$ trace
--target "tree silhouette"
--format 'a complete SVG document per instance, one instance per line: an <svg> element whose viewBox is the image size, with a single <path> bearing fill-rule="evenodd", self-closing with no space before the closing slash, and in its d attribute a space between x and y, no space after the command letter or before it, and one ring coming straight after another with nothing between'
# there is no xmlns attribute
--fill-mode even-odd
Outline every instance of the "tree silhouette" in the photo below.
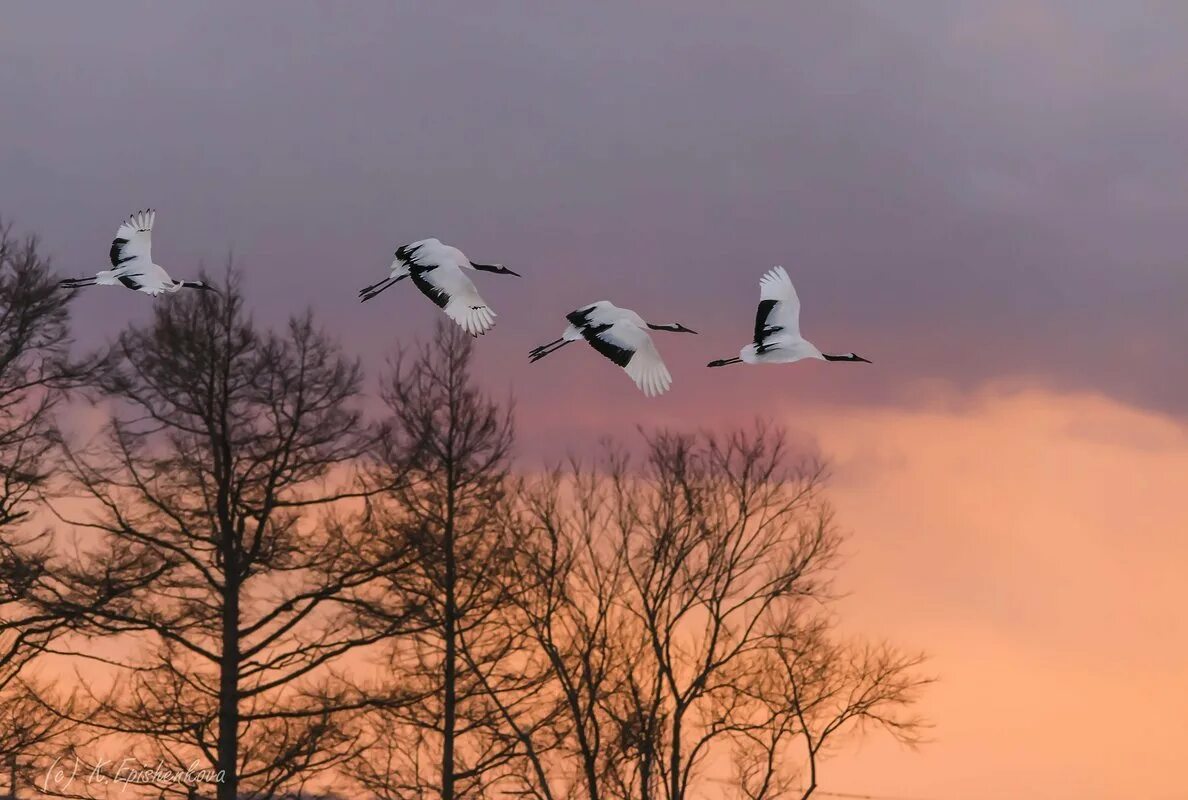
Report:
<svg viewBox="0 0 1188 800"><path fill-rule="evenodd" d="M520 769L533 797L580 796L591 798L681 798L705 795L700 767L712 756L719 764L733 754L737 767L736 796L771 799L803 780L814 790L816 770L826 742L862 722L876 722L907 742L914 738L922 722L903 713L926 680L914 672L920 661L891 649L831 644L828 623L820 611L831 599L829 584L840 540L823 494L823 469L813 462L794 462L781 432L761 426L725 436L659 433L649 436L641 468L613 453L600 472L574 467L551 473L524 496L520 527L525 533L520 572L530 589L520 597L536 645L546 654L562 720L548 731L563 738L538 764ZM805 758L792 748L795 741L803 742Z"/></svg>
<svg viewBox="0 0 1188 800"><path fill-rule="evenodd" d="M583 796L592 800L623 795L632 781L627 772L630 745L610 711L610 700L625 693L631 663L640 655L640 630L625 608L626 553L612 542L615 490L625 478L626 462L620 457L610 457L605 475L571 462L568 470L555 469L524 487L519 497L520 513L514 523L520 532L518 572L526 590L517 595L517 604L527 623L528 633L547 664L548 690L556 705L545 748L534 742L522 748L525 756L519 770L526 795L545 798Z"/></svg>
<svg viewBox="0 0 1188 800"><path fill-rule="evenodd" d="M197 769L210 779L85 788L153 797L281 798L352 785L376 800L513 796L553 800L679 800L707 795L714 772L732 764L735 776L712 793L758 800L815 794L825 756L851 733L879 727L909 745L919 740L924 722L910 711L924 685L922 658L887 645L840 639L828 610L840 539L825 495L823 467L794 457L782 433L767 426L724 434L645 433L642 458L610 448L604 461L524 476L513 469L513 409L484 396L471 377L472 341L444 323L428 345L396 359L381 391L388 418L372 427L359 415L361 372L307 316L292 319L283 335L262 329L248 316L233 269L220 292L180 295L157 302L151 323L126 329L107 358L70 359L65 303L31 241L19 246L3 231L0 248L0 683L0 783L29 782L32 760L85 735L116 742L134 763ZM51 415L68 391L84 385L105 402L110 418L100 437L82 446L59 441ZM26 674L31 660L50 652L104 665L80 678L81 694L68 696ZM78 532L76 550L32 523L40 501ZM47 480L58 460L81 502L60 503ZM84 765L111 777L115 764L92 761Z"/></svg>
<svg viewBox="0 0 1188 800"><path fill-rule="evenodd" d="M39 254L36 239L15 240L9 227L0 223L0 691L14 681L23 667L61 630L68 620L30 602L48 575L52 551L50 532L29 524L37 493L48 489L51 456L56 442L52 413L69 391L89 379L100 364L96 358L76 360L71 357L67 295L58 291L48 263Z"/></svg>
<svg viewBox="0 0 1188 800"><path fill-rule="evenodd" d="M507 496L513 485L508 476L512 434L511 413L481 395L470 379L471 341L452 326L439 324L433 342L412 359L397 359L383 396L392 416L384 457L375 472L375 482L391 488L374 499L369 536L386 549L414 554L409 569L389 572L368 612L380 627L389 628L412 607L419 628L393 641L387 658L393 682L418 696L415 704L388 707L375 719L378 743L358 763L362 784L380 798L420 798L431 793L446 798L485 796L516 756L518 740L507 725L529 723L535 680L511 599L517 580L513 572L512 531L505 522ZM381 551L380 562L392 560Z"/></svg>
<svg viewBox="0 0 1188 800"><path fill-rule="evenodd" d="M790 615L779 623L773 646L749 687L750 697L761 704L760 724L747 727L743 746L736 751L737 776L742 795L750 800L773 800L778 797L795 796L808 800L818 788L821 763L830 748L847 734L875 726L907 745L919 744L926 722L910 710L932 678L919 672L924 656L903 652L886 643L872 644L860 641L838 642L829 620L817 614L806 618Z"/></svg>
<svg viewBox="0 0 1188 800"><path fill-rule="evenodd" d="M69 473L91 507L91 514L70 517L71 524L97 534L100 541L73 566L73 608L86 616L90 633L121 637L133 655L106 659L120 675L115 687L96 693L88 724L130 738L137 760L144 764L199 765L217 775L217 787L198 787L222 800L276 797L349 756L359 739L347 716L363 703L329 673L335 660L384 636L384 631L352 625L351 594L371 576L338 512L342 502L362 495L348 473L372 443L354 406L361 379L358 364L344 358L308 315L291 320L284 335L260 331L244 310L237 277L231 269L221 292L180 295L157 304L151 325L126 329L115 348L115 365L98 386L115 410L101 443L68 454ZM188 795L193 787L162 784L151 791ZM100 658L80 646L79 657Z"/></svg>
<svg viewBox="0 0 1188 800"><path fill-rule="evenodd" d="M648 440L647 491L635 488L623 497L618 541L627 554L628 582L650 655L631 674L635 690L624 721L640 720L651 731L646 754L640 756L641 797L653 796L652 775L660 775L669 800L686 798L700 757L716 740L733 732L740 691L773 634L773 616L792 607L818 601L825 595L827 572L833 565L839 541L827 506L819 499L820 468L789 469L785 439L779 433L760 427L752 436L736 433L725 438L659 434ZM703 715L695 725L688 724L694 711Z"/></svg>
<svg viewBox="0 0 1188 800"><path fill-rule="evenodd" d="M29 665L72 625L75 618L46 603L58 591L53 535L35 520L38 495L49 491L55 443L54 412L71 391L89 380L102 364L97 357L72 358L67 295L59 291L48 261L41 256L35 237L17 241L9 227L0 222L0 755L0 781L14 796L20 776L37 752L70 727L48 713L35 699L36 687L26 681Z"/></svg>

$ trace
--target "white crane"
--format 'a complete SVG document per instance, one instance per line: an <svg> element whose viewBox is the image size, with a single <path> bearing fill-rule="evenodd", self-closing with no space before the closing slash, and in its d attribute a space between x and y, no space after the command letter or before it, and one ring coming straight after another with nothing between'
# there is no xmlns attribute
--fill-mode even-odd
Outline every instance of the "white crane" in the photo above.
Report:
<svg viewBox="0 0 1188 800"><path fill-rule="evenodd" d="M756 316L753 341L742 348L738 357L712 361L706 366L717 367L744 362L749 364L772 363L788 363L810 358L831 361L871 362L851 352L839 355L822 353L819 349L801 336L799 326L800 301L787 273L782 266L777 266L765 274L760 281L760 300Z"/></svg>
<svg viewBox="0 0 1188 800"><path fill-rule="evenodd" d="M490 329L494 324L495 313L480 296L464 269L520 276L501 264L484 264L472 262L458 249L444 244L434 237L398 247L390 269L389 277L358 291L362 302L369 300L404 278L409 277L420 291L441 308L443 312L467 332L476 337Z"/></svg>
<svg viewBox="0 0 1188 800"><path fill-rule="evenodd" d="M576 310L565 316L569 324L560 338L530 351L530 362L535 362L570 343L583 338L598 352L624 369L646 396L655 396L667 391L671 384L671 376L652 341L649 330L697 333L678 323L664 324L647 323L635 311L617 307L608 301L602 300Z"/></svg>
<svg viewBox="0 0 1188 800"><path fill-rule="evenodd" d="M153 208L133 214L121 224L110 247L109 256L113 269L101 271L90 277L63 280L59 282L60 287L73 289L97 285L113 285L120 284L130 289L154 296L164 293L174 293L183 288L215 290L201 281L175 281L163 268L152 261L151 252L151 238L155 215Z"/></svg>

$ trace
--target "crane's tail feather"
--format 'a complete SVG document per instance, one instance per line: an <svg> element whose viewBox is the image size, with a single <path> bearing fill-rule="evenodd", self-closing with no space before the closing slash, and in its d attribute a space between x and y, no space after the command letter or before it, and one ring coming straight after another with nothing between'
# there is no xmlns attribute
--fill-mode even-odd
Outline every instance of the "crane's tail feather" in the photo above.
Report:
<svg viewBox="0 0 1188 800"><path fill-rule="evenodd" d="M715 360L708 363L707 367L719 367L738 363L742 363L742 359L738 357L734 357L732 358Z"/></svg>

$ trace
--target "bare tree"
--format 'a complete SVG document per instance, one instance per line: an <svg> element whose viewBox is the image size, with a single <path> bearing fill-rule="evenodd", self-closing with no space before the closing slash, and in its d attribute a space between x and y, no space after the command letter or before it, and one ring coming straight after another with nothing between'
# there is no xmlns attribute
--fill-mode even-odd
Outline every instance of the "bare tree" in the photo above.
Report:
<svg viewBox="0 0 1188 800"><path fill-rule="evenodd" d="M543 748L533 741L522 747L524 758L517 766L526 794L543 798L586 796L590 800L620 796L630 781L623 773L625 743L614 720L607 715L608 701L625 691L629 665L639 655L639 630L624 604L626 554L610 538L614 523L614 489L624 477L625 461L613 456L608 463L607 477L571 462L569 471L555 470L521 489L517 516L519 572L524 589L516 598L535 646L544 657L550 681L549 692L556 706Z"/></svg>
<svg viewBox="0 0 1188 800"><path fill-rule="evenodd" d="M617 544L626 554L630 608L635 609L647 655L632 666L629 701L619 713L621 725L637 742L638 790L642 798L657 796L657 778L664 797L675 800L686 797L699 762L714 742L734 732L742 687L761 661L760 654L771 644L775 618L798 605L818 602L827 594L827 580L840 542L820 493L821 469L813 464L791 469L785 439L779 432L760 427L751 435L736 433L725 437L658 434L650 437L643 481L619 483Z"/></svg>
<svg viewBox="0 0 1188 800"><path fill-rule="evenodd" d="M525 737L516 734L515 725L533 725L535 670L511 601L516 582L510 529L505 520L513 433L510 412L481 395L471 381L469 367L472 351L470 340L452 326L439 325L433 342L412 359L398 358L383 395L391 414L390 435L374 480L391 489L373 502L370 534L375 541L400 553L410 549L415 555L411 569L390 572L379 586L369 613L384 628L413 607L421 628L395 640L387 654L392 683L408 688L420 698L416 704L388 708L374 720L378 742L359 763L360 781L380 798L420 798L433 793L451 799L486 796L504 776Z"/></svg>
<svg viewBox="0 0 1188 800"><path fill-rule="evenodd" d="M15 240L9 227L0 222L0 692L16 679L22 668L58 634L69 620L29 602L47 575L53 551L50 532L29 523L36 493L47 490L50 458L55 442L52 413L69 391L89 379L99 364L97 358L72 359L67 296L58 290L48 262L39 254L36 239Z"/></svg>
<svg viewBox="0 0 1188 800"><path fill-rule="evenodd" d="M831 598L829 583L840 540L823 494L822 468L813 462L793 463L783 435L760 425L754 432L721 437L659 434L648 437L645 464L635 472L625 458L613 456L599 475L575 469L540 480L524 498L522 574L529 589L520 600L533 637L546 656L565 722L550 729L563 737L543 769L555 796L680 799L705 793L700 767L711 752L719 765L734 752L738 796L772 800L802 776L779 766L790 759L792 742L804 741L811 758L797 761L814 767L826 741L857 721L876 721L906 740L918 729L918 719L900 715L924 681L914 673L919 658L903 657L890 648L857 650L830 645L821 609Z"/></svg>
<svg viewBox="0 0 1188 800"><path fill-rule="evenodd" d="M308 316L293 319L284 335L261 332L246 313L235 273L230 270L222 292L178 296L157 304L152 325L126 329L116 345L116 365L99 386L115 410L102 442L83 451L68 450L69 471L91 508L90 516L70 517L69 523L98 535L101 545L83 553L71 576L75 591L60 601L86 617L91 634L123 637L132 656L102 659L119 671L116 685L95 693L87 724L132 738L136 759L143 764L194 765L216 781L219 800L276 797L350 756L360 736L346 717L366 703L329 674L343 655L383 638L384 630L353 624L352 595L372 574L351 534L357 526L341 523L341 504L365 493L349 482L352 465L373 444L353 407L361 381L359 365L346 359ZM211 790L166 781L151 792L186 796ZM83 645L72 651L80 658L100 659Z"/></svg>
<svg viewBox="0 0 1188 800"><path fill-rule="evenodd" d="M79 740L75 735L79 726L66 718L73 706L72 698L58 694L49 681L21 680L7 690L0 700L0 786L7 790L0 792L0 798L15 800L22 789L28 789L30 794L44 794L46 767L56 759L71 752ZM47 702L53 702L58 710L47 709Z"/></svg>
<svg viewBox="0 0 1188 800"><path fill-rule="evenodd" d="M839 641L833 632L834 622L823 615L808 618L788 617L782 620L772 646L765 654L764 667L746 689L754 704L747 719L754 724L741 726L735 754L736 780L740 796L753 800L795 797L806 800L819 789L820 769L825 756L850 733L861 733L872 727L880 729L910 747L920 743L926 722L911 711L922 690L934 680L920 671L924 658L922 654L906 653L886 643L872 644L860 641Z"/></svg>
<svg viewBox="0 0 1188 800"><path fill-rule="evenodd" d="M41 256L35 237L17 241L9 227L0 222L0 755L0 785L8 785L8 794L15 797L20 779L43 749L59 739L71 726L47 712L36 700L36 691L46 691L24 678L30 664L73 624L73 618L41 603L56 585L53 535L34 518L36 496L49 491L55 441L54 412L71 391L88 380L102 363L95 357L72 358L67 295L59 291L48 261Z"/></svg>

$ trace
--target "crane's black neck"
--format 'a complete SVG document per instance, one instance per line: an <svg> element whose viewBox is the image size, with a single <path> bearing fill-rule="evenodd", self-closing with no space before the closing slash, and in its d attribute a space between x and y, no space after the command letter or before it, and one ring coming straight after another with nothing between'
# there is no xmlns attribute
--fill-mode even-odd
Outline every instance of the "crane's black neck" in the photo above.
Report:
<svg viewBox="0 0 1188 800"><path fill-rule="evenodd" d="M843 361L856 362L871 363L870 361L854 353L840 354L830 354L822 353L822 357L828 361Z"/></svg>
<svg viewBox="0 0 1188 800"><path fill-rule="evenodd" d="M486 264L474 262L470 262L472 267L477 270L503 274L507 274L519 276L519 274L500 264Z"/></svg>
<svg viewBox="0 0 1188 800"><path fill-rule="evenodd" d="M647 327L653 330L675 332L696 333L696 332L678 323L664 324L645 323Z"/></svg>

